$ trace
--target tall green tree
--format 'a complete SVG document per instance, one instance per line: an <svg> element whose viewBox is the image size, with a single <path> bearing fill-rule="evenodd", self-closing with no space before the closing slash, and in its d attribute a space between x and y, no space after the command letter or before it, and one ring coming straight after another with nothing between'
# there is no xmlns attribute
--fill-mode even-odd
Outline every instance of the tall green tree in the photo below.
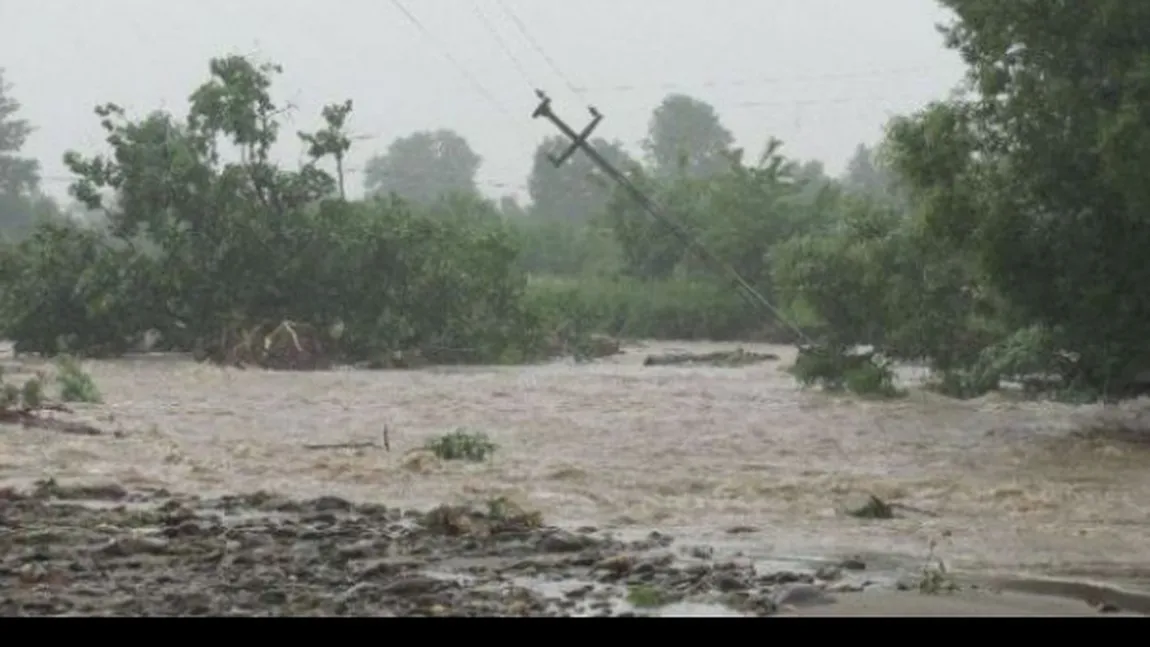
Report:
<svg viewBox="0 0 1150 647"><path fill-rule="evenodd" d="M7 194L18 195L30 193L36 189L39 181L39 163L35 160L19 157L19 153L34 129L28 121L17 116L21 109L21 105L11 94L12 86L5 81L4 70L0 67L0 190Z"/></svg>
<svg viewBox="0 0 1150 647"><path fill-rule="evenodd" d="M520 203L517 197L513 195L502 195L498 202L498 209L500 214L506 219L510 221L521 221L528 216L528 211Z"/></svg>
<svg viewBox="0 0 1150 647"><path fill-rule="evenodd" d="M280 109L271 95L272 80L281 68L232 55L210 61L210 78L191 94L188 115L183 121L158 110L134 122L114 103L96 108L112 152L88 157L69 151L64 160L77 178L70 192L88 208L103 212L116 249L145 242L154 253L155 264L138 257L135 285L102 277L109 294L92 294L92 317L110 318L111 303L147 314L118 320L120 340L146 323L170 336L206 337L217 334L236 318L273 319L303 309L327 309L338 296L322 286L324 273L337 259L325 257L321 237L307 234L331 209L316 214L312 207L337 193L337 181L318 166L324 158L345 153L344 139L338 136L342 103L324 110L327 130L301 137L310 147L311 159L295 172L282 169L270 153L278 140ZM224 145L239 151L239 161L225 161L219 151ZM101 246L76 247L94 255ZM57 245L45 237L42 245Z"/></svg>
<svg viewBox="0 0 1150 647"><path fill-rule="evenodd" d="M552 136L544 139L536 149L528 182L529 193L532 202L531 213L536 217L562 220L573 223L585 223L602 215L614 189L614 183L583 152L577 152L557 169L549 159L547 154L555 154L570 145L569 139L559 136ZM624 149L622 143L596 139L589 143L609 162L621 170L629 169L635 163Z"/></svg>
<svg viewBox="0 0 1150 647"><path fill-rule="evenodd" d="M1004 2L992 0L941 0L956 18L943 29L947 45L958 52L968 66L968 92L893 123L889 133L895 171L908 183L927 230L933 238L972 255L988 287L1003 295L1019 325L1037 325L1048 333L1050 354L1075 358L1062 372L1077 385L1118 395L1130 389L1138 374L1150 367L1150 338L1144 332L1150 316L1150 186L1145 177L1150 164L1150 4L1125 0Z"/></svg>
<svg viewBox="0 0 1150 647"><path fill-rule="evenodd" d="M522 307L523 276L516 263L518 246L491 202L458 194L422 209L392 198L351 202L340 195L339 179L325 169L339 169L350 144L345 128L351 102L333 103L323 110L321 130L298 134L308 150L308 159L297 168L285 168L271 157L283 124L271 87L280 67L230 55L210 61L208 79L191 93L186 119L158 111L134 120L113 103L96 108L108 145L107 152L89 157L70 151L64 159L77 178L71 192L88 209L102 213L101 226L83 228L47 222L18 244L0 247L0 334L22 351L95 355L120 354L144 331L157 329L168 347L194 351L225 361L246 349L259 353L254 331L290 320L343 361L377 360L396 351L417 351L433 361L488 361L539 349L534 320Z"/></svg>
<svg viewBox="0 0 1150 647"><path fill-rule="evenodd" d="M722 123L714 107L702 100L682 94L672 94L667 96L653 112L648 125L648 133L642 144L651 173L657 178L668 178L681 174L693 178L704 178L726 170L730 165L727 155L735 141L733 135Z"/></svg>
<svg viewBox="0 0 1150 647"><path fill-rule="evenodd" d="M22 106L11 94L12 86L4 80L4 70L0 67L0 233L9 238L22 238L28 234L38 220L59 215L58 209L53 201L39 192L40 168L38 161L20 156L20 152L34 129L28 120L18 117Z"/></svg>
<svg viewBox="0 0 1150 647"><path fill-rule="evenodd" d="M656 198L666 214L682 225L689 235L746 278L765 287L769 283L768 258L771 249L790 238L823 226L831 216L835 206L829 180L818 163L803 164L788 159L780 153L781 142L772 139L754 164L745 163L741 149L723 153L723 167L710 176L698 178L683 175L661 181L641 173L634 173L634 181ZM625 192L617 191L607 210L607 220L622 251L624 271L632 275L647 278L665 278L681 267L694 274L714 275L713 266L699 259L672 230L652 218Z"/></svg>
<svg viewBox="0 0 1150 647"><path fill-rule="evenodd" d="M393 193L410 202L423 205L430 204L449 194L478 195L476 175L482 161L480 156L473 151L465 138L452 130L441 129L433 131L422 131L394 140L383 154L374 156L366 164L364 170L365 190L372 195L387 195Z"/></svg>
<svg viewBox="0 0 1150 647"><path fill-rule="evenodd" d="M885 193L890 183L889 175L877 159L877 152L873 147L860 143L856 148L847 164L848 165L841 179L846 187L867 195L879 195Z"/></svg>

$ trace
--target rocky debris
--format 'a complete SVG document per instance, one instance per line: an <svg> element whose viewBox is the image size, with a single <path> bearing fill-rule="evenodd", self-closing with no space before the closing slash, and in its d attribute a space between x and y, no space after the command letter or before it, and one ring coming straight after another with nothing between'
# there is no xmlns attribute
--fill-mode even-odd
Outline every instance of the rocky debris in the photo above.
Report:
<svg viewBox="0 0 1150 647"><path fill-rule="evenodd" d="M118 501L127 499L129 495L125 488L115 483L98 483L62 484L53 479L36 482L34 491L37 497L67 500Z"/></svg>
<svg viewBox="0 0 1150 647"><path fill-rule="evenodd" d="M840 580L843 576L843 569L837 565L827 565L817 568L815 575L815 579L827 582L834 582Z"/></svg>
<svg viewBox="0 0 1150 647"><path fill-rule="evenodd" d="M867 568L866 564L861 557L848 557L843 559L839 562L839 566L846 571L863 571Z"/></svg>
<svg viewBox="0 0 1150 647"><path fill-rule="evenodd" d="M759 527L740 525L731 527L726 530L727 533L732 535L745 534L751 534L759 532Z"/></svg>
<svg viewBox="0 0 1150 647"><path fill-rule="evenodd" d="M837 601L833 596L828 594L823 587L817 585L805 583L784 584L772 594L772 600L776 607L791 607L798 608L831 604Z"/></svg>
<svg viewBox="0 0 1150 647"><path fill-rule="evenodd" d="M658 614L661 607L679 602L722 606L743 614L770 615L782 605L820 604L830 597L812 573L757 573L750 562L716 560L713 550L677 550L672 537L654 531L643 540L623 542L586 527L573 531L545 525L539 515L500 498L481 508L443 505L426 513L352 502L331 495L301 502L262 492L209 499L174 495L163 490L130 492L116 485L76 486L47 481L27 492L0 489L0 614L7 616L64 615L287 616L541 616Z"/></svg>
<svg viewBox="0 0 1150 647"><path fill-rule="evenodd" d="M893 507L885 501L872 494L855 496L846 502L841 511L847 515L863 519L887 520L895 518Z"/></svg>
<svg viewBox="0 0 1150 647"><path fill-rule="evenodd" d="M778 355L770 354L754 353L739 348L729 351L720 351L702 354L678 353L659 355L652 355L645 358L644 365L649 366L704 365L723 367L740 367L779 359Z"/></svg>
<svg viewBox="0 0 1150 647"><path fill-rule="evenodd" d="M938 513L903 503L884 500L873 494L860 493L850 497L841 508L842 513L856 518L886 520L905 517L909 515L914 516L937 518Z"/></svg>
<svg viewBox="0 0 1150 647"><path fill-rule="evenodd" d="M865 588L865 583L849 582L842 582L850 573L866 570L866 564L858 557L848 557L835 563L825 564L817 568L814 574L815 580L830 584L834 583L835 589L849 590Z"/></svg>

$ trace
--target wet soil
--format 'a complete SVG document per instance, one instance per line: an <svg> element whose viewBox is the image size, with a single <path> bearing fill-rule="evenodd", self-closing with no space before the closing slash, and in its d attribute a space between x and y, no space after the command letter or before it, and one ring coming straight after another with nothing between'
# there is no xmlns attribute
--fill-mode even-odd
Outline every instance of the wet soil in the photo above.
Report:
<svg viewBox="0 0 1150 647"><path fill-rule="evenodd" d="M363 615L544 616L645 614L673 604L713 605L739 614L768 615L780 604L828 604L832 598L819 587L795 585L817 581L813 573L757 573L749 562L716 562L700 547L680 548L672 537L655 532L639 541L621 541L590 527L570 531L542 525L537 515L493 504L487 511L445 506L424 513L327 497L300 502L264 493L208 499L159 491L128 492L116 485L69 487L48 481L27 492L0 490L0 616L70 615L256 615Z"/></svg>
<svg viewBox="0 0 1150 647"><path fill-rule="evenodd" d="M995 591L1025 591L1034 581L1003 581L991 586L953 581L945 594L925 590L924 578L911 572L895 582L868 579L867 564L857 556L805 570L768 569L739 555L721 559L711 546L685 544L661 532L626 541L593 527L566 529L544 525L538 512L527 512L505 500L489 501L485 510L444 505L425 512L354 502L332 496L297 501L265 492L208 499L156 490L130 492L118 485L63 485L48 479L29 491L0 490L0 616L662 616L876 615L1081 615L1150 610L1146 597L1096 588L1087 593L1051 589L1066 585L1047 581L1039 596L1003 596Z"/></svg>

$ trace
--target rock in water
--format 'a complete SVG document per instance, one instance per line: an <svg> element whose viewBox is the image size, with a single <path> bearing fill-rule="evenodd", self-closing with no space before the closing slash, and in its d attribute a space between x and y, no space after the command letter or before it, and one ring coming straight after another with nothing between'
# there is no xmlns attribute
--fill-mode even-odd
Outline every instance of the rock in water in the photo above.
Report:
<svg viewBox="0 0 1150 647"><path fill-rule="evenodd" d="M771 599L777 607L781 608L787 606L798 608L834 604L838 600L820 587L815 585L802 583L784 584L772 594Z"/></svg>

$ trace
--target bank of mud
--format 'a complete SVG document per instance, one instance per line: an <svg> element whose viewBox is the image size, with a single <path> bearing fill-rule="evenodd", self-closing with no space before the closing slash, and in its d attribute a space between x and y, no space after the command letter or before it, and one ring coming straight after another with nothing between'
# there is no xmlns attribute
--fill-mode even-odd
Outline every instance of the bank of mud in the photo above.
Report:
<svg viewBox="0 0 1150 647"><path fill-rule="evenodd" d="M709 605L738 614L769 615L785 604L818 604L825 594L810 585L815 575L789 572L759 573L746 561L716 561L700 547L677 547L674 538L656 532L639 541L621 541L590 527L568 530L545 525L539 516L502 501L490 502L487 511L445 505L423 513L327 497L299 502L265 493L209 499L173 495L163 491L129 493L118 486L67 486L48 481L27 492L0 490L0 615L490 615L539 616L647 614L677 604Z"/></svg>
<svg viewBox="0 0 1150 647"><path fill-rule="evenodd" d="M868 578L867 563L855 557L809 570L769 570L746 559L720 557L712 547L684 544L656 531L642 539L625 541L591 527L566 529L545 525L540 516L505 501L489 501L486 510L444 505L423 513L326 497L301 502L266 493L208 499L159 491L129 492L117 485L64 485L45 480L30 491L0 490L0 616L118 615L143 616L551 616L704 615L752 616L853 613L964 613L1088 614L1121 611L1102 600L1046 603L1020 598L969 597L981 587L969 582L927 589L928 580L912 573L892 587ZM913 593L890 598L895 589ZM844 596L869 596L861 600L844 600Z"/></svg>

